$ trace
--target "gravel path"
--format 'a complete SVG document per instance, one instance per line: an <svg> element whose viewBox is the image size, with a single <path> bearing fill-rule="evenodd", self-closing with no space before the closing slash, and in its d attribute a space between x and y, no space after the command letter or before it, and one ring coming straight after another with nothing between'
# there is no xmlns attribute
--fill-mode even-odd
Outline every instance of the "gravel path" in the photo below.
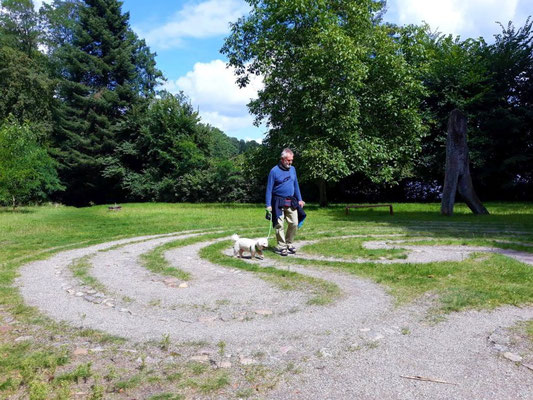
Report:
<svg viewBox="0 0 533 400"><path fill-rule="evenodd" d="M190 237L199 233L184 232L173 234L129 239L59 253L47 260L33 262L22 267L16 283L25 301L50 317L77 326L97 329L135 341L159 340L166 334L175 342L206 341L212 344L224 341L228 353L249 363L260 362L273 369L281 369L290 362L296 364L302 372L283 378L267 398L276 399L533 399L533 371L502 357L505 348L498 347L488 339L493 332L533 318L533 307L504 307L491 312L470 311L452 314L436 325L429 323L426 317L433 300L430 295L404 307L397 307L382 287L370 281L332 270L292 266L290 270L336 283L343 295L331 306L311 306L306 304L310 296L299 291L283 291L264 281L256 274L212 264L198 256L198 250L216 241L208 241L170 250L165 255L172 265L192 274L190 281L184 282L150 273L139 264L138 256L168 241ZM533 265L531 254L497 249L466 248L462 246L409 246L411 262L423 262L462 259L473 251L496 251ZM74 260L88 255L92 267L89 273L106 289L99 291L81 285L72 275L69 266ZM280 258L251 262L258 265L287 268ZM443 380L450 384L410 380L400 375L426 377ZM390 246L384 242L373 242L368 246Z"/></svg>

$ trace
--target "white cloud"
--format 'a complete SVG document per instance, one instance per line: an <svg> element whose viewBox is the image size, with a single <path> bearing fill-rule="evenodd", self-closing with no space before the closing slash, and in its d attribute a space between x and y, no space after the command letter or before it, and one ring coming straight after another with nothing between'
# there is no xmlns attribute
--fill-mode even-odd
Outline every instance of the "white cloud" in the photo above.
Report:
<svg viewBox="0 0 533 400"><path fill-rule="evenodd" d="M510 20L515 20L518 6L520 2L531 1L528 0L410 0L397 0L389 2L390 10L397 18L398 24L406 24L411 23L418 24L424 21L428 23L432 29L447 34L461 35L462 38L483 36L487 38L500 31L495 21L501 22L505 25ZM515 21L519 24L523 21Z"/></svg>
<svg viewBox="0 0 533 400"><path fill-rule="evenodd" d="M164 49L180 46L185 38L204 38L223 35L229 32L229 23L234 22L249 11L249 7L244 1L238 0L209 0L195 4L191 3L187 4L179 11L172 16L168 22L161 26L140 34L144 37L149 45L157 48Z"/></svg>
<svg viewBox="0 0 533 400"><path fill-rule="evenodd" d="M181 90L189 97L194 107L198 107L202 121L218 128L231 136L244 129L252 126L254 117L250 115L246 106L250 100L257 97L257 93L263 86L262 78L258 76L252 76L249 84L244 88L240 89L235 82L234 69L226 67L225 63L220 60L214 60L208 63L196 63L192 71L174 81L168 81L162 87L170 92L175 93Z"/></svg>

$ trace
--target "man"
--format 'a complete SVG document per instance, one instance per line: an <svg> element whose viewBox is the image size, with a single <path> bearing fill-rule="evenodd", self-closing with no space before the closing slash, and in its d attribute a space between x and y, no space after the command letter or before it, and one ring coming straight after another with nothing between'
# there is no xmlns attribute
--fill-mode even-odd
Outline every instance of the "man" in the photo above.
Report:
<svg viewBox="0 0 533 400"><path fill-rule="evenodd" d="M305 213L302 209L306 203L302 200L295 169L292 165L294 154L288 147L282 151L280 161L278 165L272 168L269 174L266 191L266 209L271 215L272 223L276 231L277 245L276 251L283 256L296 253L296 249L293 244L294 238L297 230L305 218ZM287 231L285 234L284 225L285 219L287 222Z"/></svg>

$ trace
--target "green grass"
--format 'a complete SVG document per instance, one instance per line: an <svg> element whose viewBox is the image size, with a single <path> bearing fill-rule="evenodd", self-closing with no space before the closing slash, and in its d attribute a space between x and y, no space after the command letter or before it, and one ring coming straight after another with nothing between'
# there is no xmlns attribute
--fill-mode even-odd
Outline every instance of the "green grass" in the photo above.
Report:
<svg viewBox="0 0 533 400"><path fill-rule="evenodd" d="M200 256L214 263L228 267L236 268L255 273L263 279L277 286L283 290L298 290L310 293L314 296L309 299L308 303L312 305L326 305L331 303L342 294L340 289L333 283L320 279L300 274L296 272L272 267L263 267L259 264L249 263L240 259L223 254L223 251L231 247L232 241L221 241L200 249Z"/></svg>
<svg viewBox="0 0 533 400"><path fill-rule="evenodd" d="M19 386L24 386L28 387L30 398L46 398L58 388L42 381L42 376L53 376L58 368L69 363L69 358L66 349L48 348L41 348L29 341L17 343L6 343L0 344L0 394L14 392Z"/></svg>
<svg viewBox="0 0 533 400"><path fill-rule="evenodd" d="M199 242L211 239L227 236L228 232L219 232L215 233L203 234L184 239L175 240L161 245L150 251L141 255L140 258L142 265L149 270L155 273L162 275L175 277L182 280L190 280L191 276L189 273L175 267L170 266L168 261L164 256L165 252L177 248L182 247Z"/></svg>
<svg viewBox="0 0 533 400"><path fill-rule="evenodd" d="M525 264L498 254L476 254L461 262L437 262L422 264L398 263L388 264L336 262L317 261L294 258L289 259L288 262L326 267L332 267L347 271L360 276L371 278L376 282L386 286L399 303L404 303L412 300L428 292L433 292L439 295L440 309L447 312L460 310L466 308L482 308L491 309L504 304L520 305L533 302L533 268Z"/></svg>
<svg viewBox="0 0 533 400"><path fill-rule="evenodd" d="M74 277L78 278L83 285L89 286L96 290L106 293L106 287L95 278L89 274L91 267L90 260L91 256L86 256L77 259L72 262L69 267Z"/></svg>
<svg viewBox="0 0 533 400"><path fill-rule="evenodd" d="M371 260L382 259L403 259L407 258L407 252L402 249L367 249L363 247L363 243L370 240L367 238L343 238L342 240L336 239L327 239L308 245L302 247L302 251L312 254L317 254L325 256L332 256L351 259L358 258L363 258Z"/></svg>
<svg viewBox="0 0 533 400"><path fill-rule="evenodd" d="M21 265L50 256L57 252L125 238L192 230L204 231L203 237L191 238L156 249L151 257L147 254L146 267L158 274L176 276L180 271L161 261L163 253L170 248L216 237L215 229L230 234L266 236L269 229L262 205L218 204L148 204L122 204L121 212L109 212L106 205L84 208L59 206L25 207L14 212L9 209L0 209L0 325L4 316L16 318L18 331L0 335L0 397L37 399L70 398L76 391L88 391L91 398L103 398L118 385L127 391L141 390L157 396L158 390L145 391L146 387L161 385L160 378L176 387L177 391L161 388L161 396L180 398L196 391L209 395L229 386L231 376L209 369L197 376L183 364L163 376L151 375L137 369L136 364L109 381L103 378L111 362L80 363L63 349L36 343L13 343L16 336L42 334L44 343L53 343L56 336L61 344L76 340L118 346L120 340L96 331L79 329L51 321L25 305L13 283ZM475 217L464 204L458 204L452 217L440 216L440 204L394 204L394 216L381 209L359 209L344 213L344 205L335 205L322 209L312 205L305 206L309 218L298 233L297 240L322 240L317 249L327 240L340 235L403 234L405 238L432 237L441 243L473 245L489 245L529 252L533 249L525 244L533 243L533 205L529 203L486 203L491 215ZM483 255L458 262L432 263L420 265L396 263L391 264L336 262L317 262L289 257L283 259L288 264L294 262L321 268L335 268L371 279L384 286L401 302L407 302L429 292L437 294L439 309L448 312L472 308L491 308L506 304L531 304L533 300L532 267L497 254ZM328 304L340 295L338 288L328 282L310 279L286 270L265 268L223 255L222 250L230 244L221 242L204 249L203 256L222 265L250 271L285 289L311 291L314 304ZM379 254L358 248L364 239L334 240L334 245L319 251L341 257L389 257L392 253ZM86 258L73 266L75 273L86 284L94 287L98 282L91 281ZM87 378L94 389L82 388ZM529 323L529 336L533 338L533 323ZM239 388L244 396L249 394L248 388Z"/></svg>

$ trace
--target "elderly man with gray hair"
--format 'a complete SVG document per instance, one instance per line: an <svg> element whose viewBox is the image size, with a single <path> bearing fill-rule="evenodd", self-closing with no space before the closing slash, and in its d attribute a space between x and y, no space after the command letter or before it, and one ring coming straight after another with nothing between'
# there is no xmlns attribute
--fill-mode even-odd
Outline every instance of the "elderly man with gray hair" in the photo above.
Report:
<svg viewBox="0 0 533 400"><path fill-rule="evenodd" d="M294 154L291 149L286 148L282 151L279 164L272 168L269 174L266 190L266 208L269 213L276 232L277 244L276 250L280 255L285 256L296 253L296 249L293 244L294 239L297 229L303 222L306 216L303 210L305 203L302 199L295 169L292 165ZM284 222L286 220L288 225L286 234L284 228Z"/></svg>

